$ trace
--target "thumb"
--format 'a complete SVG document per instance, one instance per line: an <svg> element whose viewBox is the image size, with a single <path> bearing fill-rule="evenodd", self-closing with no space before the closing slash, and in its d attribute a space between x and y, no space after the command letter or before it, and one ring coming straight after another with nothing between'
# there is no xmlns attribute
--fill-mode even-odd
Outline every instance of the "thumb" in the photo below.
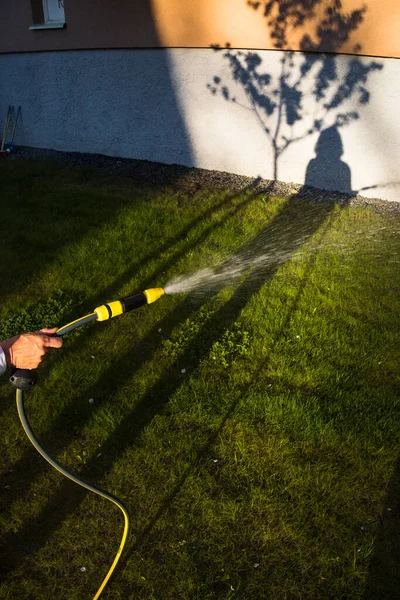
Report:
<svg viewBox="0 0 400 600"><path fill-rule="evenodd" d="M53 334L57 332L58 328L54 327L56 328L44 328L40 330L40 333L51 334Z"/></svg>

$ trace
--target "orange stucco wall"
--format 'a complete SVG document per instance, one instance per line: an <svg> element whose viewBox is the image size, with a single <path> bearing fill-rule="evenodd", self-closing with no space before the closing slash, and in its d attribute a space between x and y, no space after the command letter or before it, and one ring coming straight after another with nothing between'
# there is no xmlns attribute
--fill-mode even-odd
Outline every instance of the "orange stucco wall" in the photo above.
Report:
<svg viewBox="0 0 400 600"><path fill-rule="evenodd" d="M31 0L20 0L16 2L0 0L0 52L11 52L74 49L106 48L193 47L208 47L213 44L224 45L228 43L237 48L272 49L278 46L272 36L272 26L263 15L263 0L257 10L252 9L246 0L134 0L101 0L93 9L93 3L80 0L65 0L65 8L67 27L63 30L29 31L32 21ZM285 48L296 50L304 49L305 34L309 36L315 49L322 51L331 51L388 57L400 57L400 0L342 0L341 14L345 17L354 11L366 7L361 21L346 40L339 43L337 34L317 35L317 26L324 18L331 0L315 0L314 17L306 17L303 27L295 27L289 16L283 23L286 35ZM299 0L293 4L299 7L304 3Z"/></svg>
<svg viewBox="0 0 400 600"><path fill-rule="evenodd" d="M155 18L161 46L206 47L216 43L224 46L227 41L233 47L240 48L271 49L277 46L271 36L271 28L263 14L263 2L257 10L251 9L245 0L153 0ZM337 39L325 39L318 49L328 51L339 45L339 52L381 56L400 57L400 0L341 0L343 16L366 6L362 21L353 32L348 41L341 45ZM316 34L316 27L326 15L326 8L333 3L328 0L322 0L314 7L315 17L306 19L303 27L295 27L288 21L287 28L287 49L300 50L303 37L308 33L315 42L321 41Z"/></svg>

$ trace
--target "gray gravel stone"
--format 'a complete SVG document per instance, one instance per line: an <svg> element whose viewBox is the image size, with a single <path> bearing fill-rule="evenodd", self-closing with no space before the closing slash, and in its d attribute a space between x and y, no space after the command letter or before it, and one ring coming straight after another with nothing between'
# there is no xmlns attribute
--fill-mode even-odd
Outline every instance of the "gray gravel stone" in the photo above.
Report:
<svg viewBox="0 0 400 600"><path fill-rule="evenodd" d="M313 202L326 202L352 206L367 207L381 213L400 214L400 202L387 201L377 198L367 198L362 196L322 190L302 185L249 177L223 172L174 165L170 165L141 160L75 152L64 152L48 149L35 148L22 146L18 148L17 154L11 156L15 159L50 160L60 162L72 167L87 167L99 170L104 174L127 178L138 184L146 186L160 186L171 185L190 194L202 189L225 190L236 190L255 189L282 196L291 196L295 195Z"/></svg>

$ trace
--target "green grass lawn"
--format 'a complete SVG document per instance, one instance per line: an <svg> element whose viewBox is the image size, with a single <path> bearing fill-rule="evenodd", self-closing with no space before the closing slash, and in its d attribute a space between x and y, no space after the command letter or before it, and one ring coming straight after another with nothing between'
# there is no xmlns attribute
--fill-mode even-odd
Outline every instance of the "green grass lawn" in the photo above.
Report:
<svg viewBox="0 0 400 600"><path fill-rule="evenodd" d="M178 185L153 190L87 170L20 160L0 164L1 204L0 239L0 339L31 329L62 325L91 311L98 305L148 287L165 286L171 279L221 264L233 253L251 263L264 254L262 265L221 286L201 287L191 294L164 296L154 304L105 323L86 326L65 337L63 348L49 355L40 369L38 386L26 396L26 412L41 443L63 466L121 499L131 515L131 532L119 567L103 595L105 599L176 600L240 599L247 600L394 600L400 588L400 415L399 374L400 332L399 216L380 214L370 209L318 204L296 198L281 198L251 189L241 193L213 191L183 192ZM40 457L27 441L16 412L13 390L4 375L0 383L2 580L0 598L6 600L92 599L112 562L122 535L123 517L115 506L66 480Z"/></svg>

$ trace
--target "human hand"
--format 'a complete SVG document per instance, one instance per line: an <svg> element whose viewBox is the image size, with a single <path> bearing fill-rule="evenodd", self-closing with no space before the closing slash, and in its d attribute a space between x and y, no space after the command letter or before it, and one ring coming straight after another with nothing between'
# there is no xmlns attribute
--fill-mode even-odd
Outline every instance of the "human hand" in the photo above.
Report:
<svg viewBox="0 0 400 600"><path fill-rule="evenodd" d="M52 348L60 348L63 342L61 338L52 336L57 330L57 328L45 328L37 332L26 333L9 339L1 343L4 352L6 357L7 365L17 368L24 369L35 369L40 363L47 352Z"/></svg>

